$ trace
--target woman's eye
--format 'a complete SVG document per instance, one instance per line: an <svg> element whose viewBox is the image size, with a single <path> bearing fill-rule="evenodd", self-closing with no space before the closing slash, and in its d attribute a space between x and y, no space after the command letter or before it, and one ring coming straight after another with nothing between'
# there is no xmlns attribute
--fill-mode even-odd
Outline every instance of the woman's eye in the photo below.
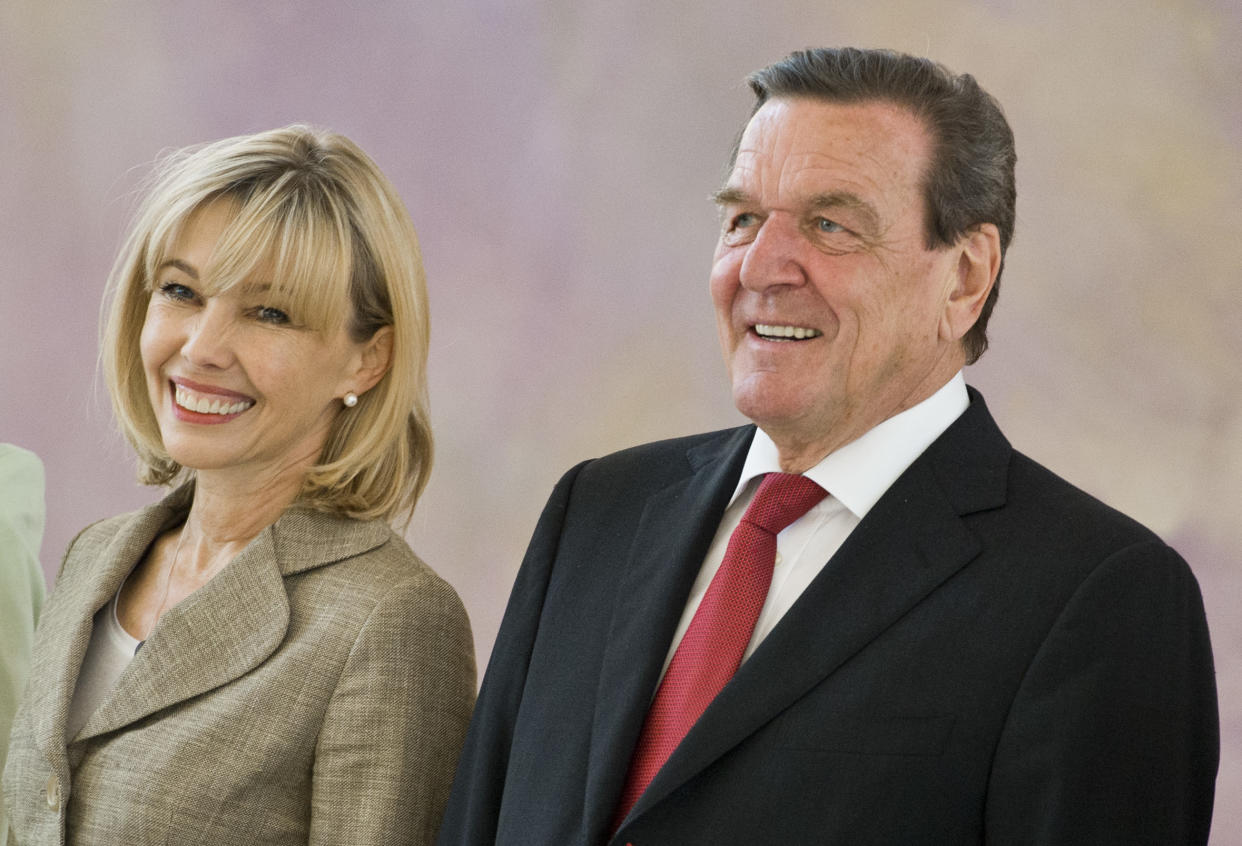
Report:
<svg viewBox="0 0 1242 846"><path fill-rule="evenodd" d="M261 306L255 309L257 318L261 321L276 324L288 324L290 321L288 315L283 311L277 308L271 307Z"/></svg>
<svg viewBox="0 0 1242 846"><path fill-rule="evenodd" d="M181 301L191 301L195 299L196 295L192 289L185 285L175 282L167 282L160 285L159 290L161 294L170 299Z"/></svg>

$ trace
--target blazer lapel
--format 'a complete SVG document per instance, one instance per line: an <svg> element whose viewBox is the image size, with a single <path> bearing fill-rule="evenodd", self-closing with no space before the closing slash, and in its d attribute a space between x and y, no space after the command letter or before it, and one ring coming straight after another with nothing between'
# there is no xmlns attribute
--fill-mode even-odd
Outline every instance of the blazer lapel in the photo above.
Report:
<svg viewBox="0 0 1242 846"><path fill-rule="evenodd" d="M608 826L629 767L630 759L665 657L688 594L735 485L754 429L744 426L688 451L689 475L652 495L645 504L618 593L601 669L585 793L584 823L587 831L603 831Z"/></svg>
<svg viewBox="0 0 1242 846"><path fill-rule="evenodd" d="M161 502L141 510L126 520L111 537L101 542L93 541L87 529L67 554L66 569L74 572L58 581L40 619L40 631L46 635L45 646L37 650L31 677L49 680L44 685L32 686L31 714L35 715L33 729L36 742L49 761L65 765L60 777L67 778L66 729L69 707L73 697L80 668L90 641L94 616L115 594L136 563L157 536L180 519L183 490L172 493Z"/></svg>
<svg viewBox="0 0 1242 846"><path fill-rule="evenodd" d="M282 639L288 623L288 601L271 550L270 532L265 531L208 583L168 611L163 616L103 702L74 739L80 741L115 730L169 706L216 687L247 672L272 653Z"/></svg>
<svg viewBox="0 0 1242 846"><path fill-rule="evenodd" d="M289 623L289 604L283 577L374 548L388 538L388 526L379 522L363 523L292 507L273 525L266 528L232 561L203 587L166 612L100 707L93 714L74 741L107 733L238 678L264 661L282 643Z"/></svg>
<svg viewBox="0 0 1242 846"><path fill-rule="evenodd" d="M977 538L964 526L961 515L1002 505L1010 448L975 393L972 406L887 492L700 718L637 802L631 815L641 814L806 694L969 562L981 550Z"/></svg>

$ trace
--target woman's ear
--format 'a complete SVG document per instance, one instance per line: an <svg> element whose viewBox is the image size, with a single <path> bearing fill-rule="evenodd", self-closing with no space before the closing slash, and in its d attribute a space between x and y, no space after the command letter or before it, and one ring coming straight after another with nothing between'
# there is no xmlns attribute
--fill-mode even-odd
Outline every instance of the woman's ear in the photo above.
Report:
<svg viewBox="0 0 1242 846"><path fill-rule="evenodd" d="M359 354L357 367L354 371L351 388L354 393L361 394L373 387L389 369L392 360L393 330L391 326L383 326L376 331L368 341L364 342Z"/></svg>

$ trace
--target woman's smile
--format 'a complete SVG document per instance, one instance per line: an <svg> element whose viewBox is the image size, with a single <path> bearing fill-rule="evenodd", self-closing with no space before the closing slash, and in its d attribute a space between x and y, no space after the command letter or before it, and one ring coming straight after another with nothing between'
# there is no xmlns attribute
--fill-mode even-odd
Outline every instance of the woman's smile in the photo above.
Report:
<svg viewBox="0 0 1242 846"><path fill-rule="evenodd" d="M191 422L226 422L237 417L255 404L253 399L237 393L217 388L206 389L202 386L174 378L169 380L175 412L179 418ZM198 420L202 417L212 418L208 420Z"/></svg>

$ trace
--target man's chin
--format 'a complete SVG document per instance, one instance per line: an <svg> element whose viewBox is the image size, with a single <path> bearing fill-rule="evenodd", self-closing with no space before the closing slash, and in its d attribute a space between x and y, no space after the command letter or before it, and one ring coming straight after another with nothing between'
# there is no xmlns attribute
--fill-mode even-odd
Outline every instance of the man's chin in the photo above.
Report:
<svg viewBox="0 0 1242 846"><path fill-rule="evenodd" d="M824 414L817 414L804 395L776 392L734 389L734 403L739 412L769 433L778 432L794 432L808 429L819 430L828 428L831 424Z"/></svg>

